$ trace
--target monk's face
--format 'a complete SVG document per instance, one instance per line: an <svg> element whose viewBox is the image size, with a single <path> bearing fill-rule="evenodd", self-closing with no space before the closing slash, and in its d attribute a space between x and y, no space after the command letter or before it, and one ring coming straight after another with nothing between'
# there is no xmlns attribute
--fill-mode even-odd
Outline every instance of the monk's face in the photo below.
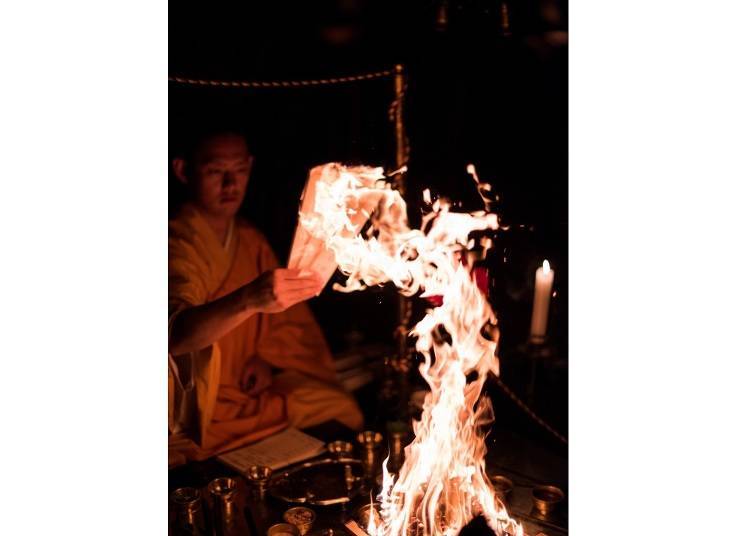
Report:
<svg viewBox="0 0 750 536"><path fill-rule="evenodd" d="M190 180L195 202L205 211L215 218L231 218L237 213L244 198L252 164L252 157L249 153L245 140L240 136L232 134L223 134L207 139L198 149L194 158Z"/></svg>

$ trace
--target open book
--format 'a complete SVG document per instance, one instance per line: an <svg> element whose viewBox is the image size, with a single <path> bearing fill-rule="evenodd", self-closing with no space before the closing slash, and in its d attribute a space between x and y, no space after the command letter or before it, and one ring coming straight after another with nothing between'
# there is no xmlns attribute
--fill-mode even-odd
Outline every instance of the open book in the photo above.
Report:
<svg viewBox="0 0 750 536"><path fill-rule="evenodd" d="M299 462L318 455L325 451L325 444L319 440L294 428L289 428L258 442L218 456L219 461L243 474L251 465L261 465L269 467L274 470Z"/></svg>

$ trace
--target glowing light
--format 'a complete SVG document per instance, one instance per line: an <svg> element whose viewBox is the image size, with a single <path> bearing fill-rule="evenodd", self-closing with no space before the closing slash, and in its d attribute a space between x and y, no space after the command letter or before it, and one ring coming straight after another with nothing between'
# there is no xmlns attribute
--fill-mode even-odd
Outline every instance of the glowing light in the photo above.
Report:
<svg viewBox="0 0 750 536"><path fill-rule="evenodd" d="M485 471L485 432L493 418L492 407L488 398L482 396L482 387L489 373L499 374L497 320L484 295L476 285L463 255L472 242L469 237L470 232L499 228L498 216L481 211L468 214L451 212L449 204L439 199L433 202L426 191L423 198L433 209L424 218L420 229L411 229L408 224L405 202L385 179L381 168L348 168L339 164L327 164L318 170L313 211L300 211L300 224L333 254L340 271L347 276L346 284L333 287L346 293L391 281L404 295L442 296L442 305L430 309L410 333L416 337L416 348L425 358L418 370L431 388L424 401L422 417L413 423L415 439L404 451L404 463L395 478L387 470L387 458L383 465L383 486L379 495L381 523L377 524L372 506L367 529L371 536L405 536L420 526L425 536L454 536L477 515L482 515L497 534L523 535L523 527L510 518L503 504L496 496ZM371 226L362 234L358 233L364 219L371 218ZM474 165L466 169L479 182Z"/></svg>
<svg viewBox="0 0 750 536"><path fill-rule="evenodd" d="M377 527L375 521L375 514L374 505L371 499L369 514L369 518L367 527L367 531L370 536L377 536Z"/></svg>
<svg viewBox="0 0 750 536"><path fill-rule="evenodd" d="M549 262L545 259L542 266L544 275L545 274L548 274L550 271L550 266Z"/></svg>

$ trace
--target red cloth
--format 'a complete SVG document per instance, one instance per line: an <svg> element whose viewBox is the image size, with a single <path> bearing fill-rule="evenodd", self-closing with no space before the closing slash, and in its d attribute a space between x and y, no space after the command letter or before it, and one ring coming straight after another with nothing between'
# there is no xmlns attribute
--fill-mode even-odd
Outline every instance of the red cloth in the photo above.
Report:
<svg viewBox="0 0 750 536"><path fill-rule="evenodd" d="M489 291L489 273L487 267L474 267L471 273L475 283L480 290L487 296ZM442 296L431 296L425 298L428 302L437 307L442 305L443 301Z"/></svg>

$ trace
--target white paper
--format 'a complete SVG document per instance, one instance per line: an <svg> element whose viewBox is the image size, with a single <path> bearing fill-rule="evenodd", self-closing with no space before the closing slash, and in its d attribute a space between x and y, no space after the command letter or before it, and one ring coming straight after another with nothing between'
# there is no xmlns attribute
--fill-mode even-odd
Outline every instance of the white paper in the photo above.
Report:
<svg viewBox="0 0 750 536"><path fill-rule="evenodd" d="M289 257L288 268L313 271L321 278L321 283L320 293L337 268L335 256L322 240L312 235L298 222ZM359 175L372 182L377 175L382 175L382 168L349 167L334 163L324 164L310 170L307 182L301 196L299 214L309 217L315 213L316 191L317 184L322 181L328 184L333 183L338 180L342 171ZM353 234L359 233L377 205L377 195L372 198L352 199L352 212L351 221Z"/></svg>
<svg viewBox="0 0 750 536"><path fill-rule="evenodd" d="M240 472L245 472L251 465L261 465L269 467L274 470L299 462L318 455L325 451L325 444L319 440L294 428L288 428L283 431L258 442L218 456L220 461Z"/></svg>

